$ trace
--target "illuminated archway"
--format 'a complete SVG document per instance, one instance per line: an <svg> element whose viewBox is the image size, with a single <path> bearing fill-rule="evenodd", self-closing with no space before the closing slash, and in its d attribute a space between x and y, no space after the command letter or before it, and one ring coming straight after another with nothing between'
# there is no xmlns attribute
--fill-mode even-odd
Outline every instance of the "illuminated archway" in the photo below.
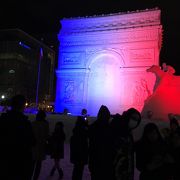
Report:
<svg viewBox="0 0 180 180"><path fill-rule="evenodd" d="M55 107L55 112L62 112L65 107L73 114L79 114L82 108L87 108L90 115L97 115L97 112L101 104L106 104L112 113L121 113L128 108L133 107L141 110L144 104L144 100L146 99L154 81L152 73L150 76L145 70L153 64L159 65L159 55L162 37L161 36L162 29L160 21L160 10L154 9L141 11L122 13L107 15L88 17L73 18L60 20L62 27L58 36L60 43L59 51L58 68L56 72L57 76L56 98Z"/></svg>
<svg viewBox="0 0 180 180"><path fill-rule="evenodd" d="M109 50L105 50L97 53L92 57L91 58L91 62L89 66L90 72L89 70L88 85L87 102L87 106L88 112L92 115L97 115L99 108L102 104L106 105L110 109L111 113L116 113L119 111L121 103L122 103L121 97L123 88L120 87L123 86L123 79L122 81L123 76L120 74L122 73L121 69L124 65L123 61L120 55L114 52Z"/></svg>

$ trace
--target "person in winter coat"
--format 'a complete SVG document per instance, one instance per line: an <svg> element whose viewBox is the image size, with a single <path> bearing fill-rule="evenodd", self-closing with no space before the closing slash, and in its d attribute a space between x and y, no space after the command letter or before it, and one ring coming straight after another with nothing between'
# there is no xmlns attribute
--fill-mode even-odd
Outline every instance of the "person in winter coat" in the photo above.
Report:
<svg viewBox="0 0 180 180"><path fill-rule="evenodd" d="M39 110L36 116L36 120L32 122L33 133L34 133L36 144L33 148L33 158L34 164L33 162L34 167L33 180L37 180L39 176L41 168L42 162L46 157L46 146L47 140L49 136L49 124L47 120L44 118L46 118L46 114L45 111L41 110Z"/></svg>
<svg viewBox="0 0 180 180"><path fill-rule="evenodd" d="M126 111L124 111L122 115L118 114L115 115L112 120L111 123L112 132L113 136L112 140L113 144L113 179L116 180L134 180L134 141L133 137L132 132L135 128L137 128L141 121L141 117L140 112L133 108L131 108Z"/></svg>
<svg viewBox="0 0 180 180"><path fill-rule="evenodd" d="M83 173L84 167L88 162L88 128L85 117L83 116L78 116L75 126L73 130L73 135L71 136L70 143L70 160L73 165L74 163L74 166L72 176L72 180L82 180Z"/></svg>
<svg viewBox="0 0 180 180"><path fill-rule="evenodd" d="M155 123L148 123L144 128L143 136L142 137L136 144L136 166L137 168L140 172L140 180L168 180L171 178L172 174L171 170L173 162L173 159L169 152L168 146L167 145L162 138L158 128Z"/></svg>
<svg viewBox="0 0 180 180"><path fill-rule="evenodd" d="M102 105L99 110L96 121L90 125L89 130L89 164L88 162L90 172L91 174L91 180L108 180L112 179L113 173L113 168L112 163L113 165L112 148L112 134L110 124L110 112L108 108L106 106Z"/></svg>
<svg viewBox="0 0 180 180"><path fill-rule="evenodd" d="M53 176L56 169L57 169L59 174L60 180L63 176L63 171L61 167L60 166L60 159L63 159L64 157L64 142L66 137L64 131L64 124L61 122L57 122L55 126L54 132L53 133L50 139L51 149L51 157L54 161L54 164L52 170L51 168L50 176Z"/></svg>
<svg viewBox="0 0 180 180"><path fill-rule="evenodd" d="M31 122L29 121L27 116L23 113L26 101L25 97L22 95L15 95L11 100L11 110L5 113L2 113L0 117L0 140L1 144L0 153L1 158L0 158L2 166L1 167L0 175L0 179L5 180L30 180L32 175L32 163L33 165L32 156L32 148L35 144L35 141L33 133L32 128Z"/></svg>

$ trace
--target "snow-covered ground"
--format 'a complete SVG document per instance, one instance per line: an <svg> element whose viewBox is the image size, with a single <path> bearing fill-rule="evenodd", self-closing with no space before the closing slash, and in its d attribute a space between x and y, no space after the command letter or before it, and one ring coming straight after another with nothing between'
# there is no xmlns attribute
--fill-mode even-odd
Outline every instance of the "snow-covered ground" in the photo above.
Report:
<svg viewBox="0 0 180 180"><path fill-rule="evenodd" d="M77 117L75 116L55 114L47 114L47 116L46 118L49 123L50 128L50 132L51 134L54 129L56 122L61 121L64 123L64 130L66 134L65 152L65 156L63 160L61 162L62 167L64 171L64 180L71 180L73 166L70 162L70 156L69 158L70 153L69 146L69 140L72 134L72 130L75 124ZM39 180L58 180L58 173L56 172L53 177L50 177L49 174L51 169L53 165L53 163L52 159L48 156L47 155L47 159L43 162L41 171L40 175ZM139 127L133 132L134 136L134 139L137 140L141 137L143 131L144 125L148 123L149 122L153 122L155 121L143 120L142 121ZM90 180L90 175L87 165L84 170L83 180ZM168 123L164 122L160 122L156 121L155 123L157 124L160 129L160 130L165 127L168 127L169 125ZM34 121L35 119L35 114L26 114L29 118L30 121ZM135 171L135 176L134 180L138 180L139 173L136 168ZM90 124L97 119L94 117L87 117L89 118L89 122Z"/></svg>

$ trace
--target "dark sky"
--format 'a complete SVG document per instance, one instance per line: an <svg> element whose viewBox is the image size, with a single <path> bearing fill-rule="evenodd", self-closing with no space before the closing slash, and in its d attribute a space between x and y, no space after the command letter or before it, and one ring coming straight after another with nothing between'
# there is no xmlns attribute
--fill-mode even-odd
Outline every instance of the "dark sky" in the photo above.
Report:
<svg viewBox="0 0 180 180"><path fill-rule="evenodd" d="M161 61L159 62L165 61L169 64L175 67L178 75L180 75L180 59L178 55L179 50L180 46L180 9L178 5L178 0L112 0L30 0L18 1L6 0L2 5L1 1L0 8L0 29L11 28L19 28L28 33L34 36L39 39L43 37L46 44L50 45L52 44L56 44L57 40L56 35L60 29L60 19L71 17L86 16L106 14L121 12L131 11L136 10L148 9L158 7L161 9L161 21L164 29L163 36L163 46L161 52Z"/></svg>

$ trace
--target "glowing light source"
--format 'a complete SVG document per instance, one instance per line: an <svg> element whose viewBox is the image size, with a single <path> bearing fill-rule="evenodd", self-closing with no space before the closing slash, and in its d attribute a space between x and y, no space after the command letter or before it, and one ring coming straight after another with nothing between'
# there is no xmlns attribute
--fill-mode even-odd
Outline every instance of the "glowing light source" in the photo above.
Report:
<svg viewBox="0 0 180 180"><path fill-rule="evenodd" d="M15 72L16 71L12 69L10 70L9 71L10 74L14 74Z"/></svg>
<svg viewBox="0 0 180 180"><path fill-rule="evenodd" d="M27 49L31 49L30 46L29 46L24 43L20 41L19 44L21 46Z"/></svg>

